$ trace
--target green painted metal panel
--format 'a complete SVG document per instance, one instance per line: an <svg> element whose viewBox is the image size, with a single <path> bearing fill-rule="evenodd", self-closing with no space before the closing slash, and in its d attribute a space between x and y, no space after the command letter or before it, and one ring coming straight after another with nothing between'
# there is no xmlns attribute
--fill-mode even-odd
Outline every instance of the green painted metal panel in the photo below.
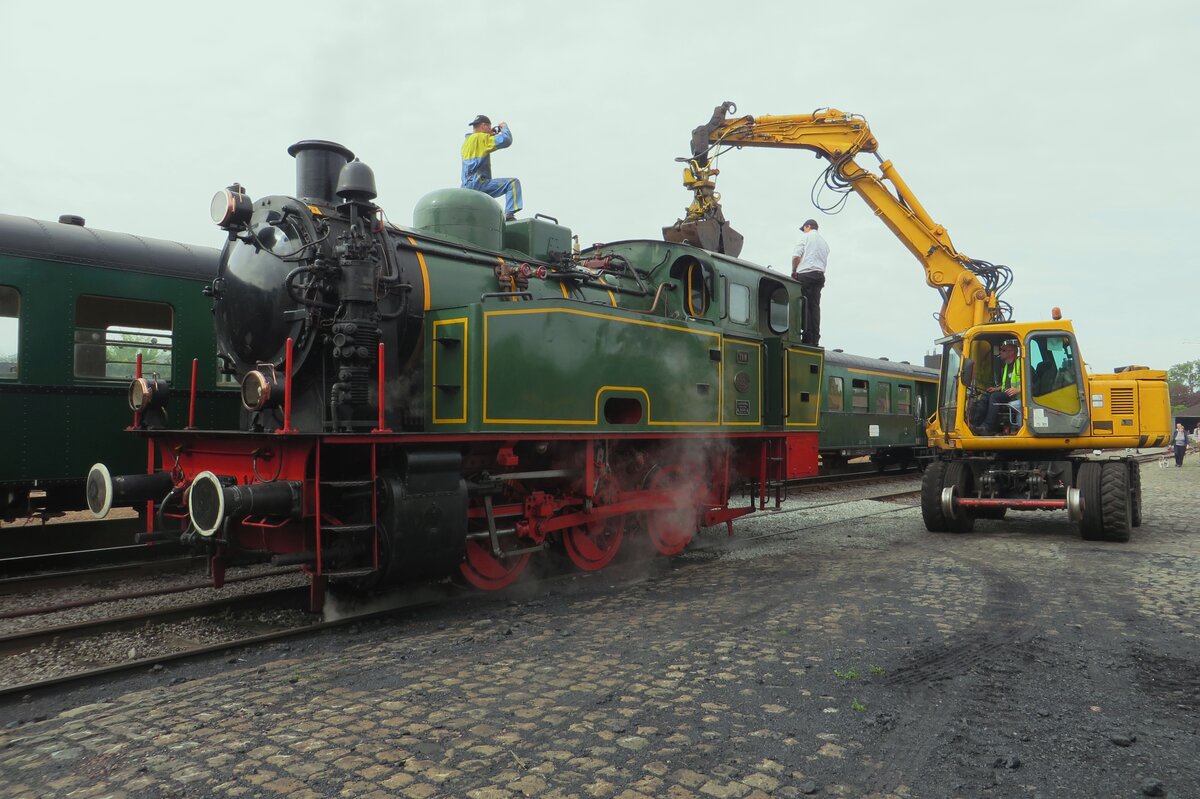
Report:
<svg viewBox="0 0 1200 799"><path fill-rule="evenodd" d="M786 423L791 426L815 427L820 420L821 394L824 360L822 351L792 348L786 350L787 366L787 384Z"/></svg>
<svg viewBox="0 0 1200 799"><path fill-rule="evenodd" d="M725 425L734 426L754 426L763 424L762 381L764 350L762 342L725 337L722 348L723 384L724 401L722 411L722 418Z"/></svg>
<svg viewBox="0 0 1200 799"><path fill-rule="evenodd" d="M469 350L470 374L483 375L479 386L468 387L470 423L481 430L543 428L554 429L675 430L713 428L719 425L719 364L709 354L720 346L720 335L709 326L661 319L600 306L582 307L573 303L550 304L498 303L480 307L480 343Z"/></svg>

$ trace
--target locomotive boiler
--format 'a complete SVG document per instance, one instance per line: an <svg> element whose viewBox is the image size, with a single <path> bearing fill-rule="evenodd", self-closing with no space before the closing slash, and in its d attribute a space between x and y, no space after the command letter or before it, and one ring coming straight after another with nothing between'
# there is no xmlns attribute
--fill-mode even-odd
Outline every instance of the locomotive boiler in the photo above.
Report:
<svg viewBox="0 0 1200 799"><path fill-rule="evenodd" d="M239 430L167 428L154 388L139 376L129 391L137 429L154 443L147 474L114 477L101 465L88 476L89 503L94 510L152 501L153 537L173 538L207 549L218 585L226 563L260 558L299 566L312 576L312 605L319 605L328 580L365 590L405 580L459 576L480 589L500 589L517 580L534 555L556 547L581 569L600 569L611 561L628 535L644 535L664 555L681 553L702 526L726 524L778 498L784 480L815 473L823 352L801 344L801 288L787 277L742 260L679 243L636 239L578 249L568 228L544 216L505 222L499 205L482 193L457 188L436 190L418 201L411 228L389 224L377 203L373 172L341 144L305 140L290 147L297 169L296 195L253 198L237 183L213 197L212 218L227 234L218 276L206 292L212 297L218 358L241 385L242 412Z"/></svg>

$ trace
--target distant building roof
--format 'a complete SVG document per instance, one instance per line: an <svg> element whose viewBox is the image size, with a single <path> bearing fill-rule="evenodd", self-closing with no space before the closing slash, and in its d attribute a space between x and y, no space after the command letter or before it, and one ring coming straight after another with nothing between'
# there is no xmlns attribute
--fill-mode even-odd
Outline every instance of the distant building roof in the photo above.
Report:
<svg viewBox="0 0 1200 799"><path fill-rule="evenodd" d="M1187 417L1200 417L1200 404L1197 404L1174 413L1174 416L1178 418Z"/></svg>

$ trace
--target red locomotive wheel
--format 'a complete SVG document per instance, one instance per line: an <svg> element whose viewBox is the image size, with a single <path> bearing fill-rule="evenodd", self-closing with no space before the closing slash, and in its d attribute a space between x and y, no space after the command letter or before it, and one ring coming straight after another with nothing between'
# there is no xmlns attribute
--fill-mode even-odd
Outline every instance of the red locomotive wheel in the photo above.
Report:
<svg viewBox="0 0 1200 799"><path fill-rule="evenodd" d="M564 547L570 560L582 570L598 570L608 565L619 551L624 535L625 519L622 514L564 530L562 538ZM620 494L620 485L615 476L610 472L597 479L593 501L593 508L615 502Z"/></svg>
<svg viewBox="0 0 1200 799"><path fill-rule="evenodd" d="M499 559L492 553L490 543L472 540L466 543L466 557L459 567L464 579L473 586L482 590L495 591L508 587L517 581L524 571L529 562L532 552Z"/></svg>
<svg viewBox="0 0 1200 799"><path fill-rule="evenodd" d="M700 502L706 491L702 480L688 474L684 468L678 465L670 465L654 471L644 483L647 488L671 491L674 495L674 507L667 510L645 513L644 520L646 530L655 548L664 555L673 556L681 553L692 540L699 527L700 519Z"/></svg>

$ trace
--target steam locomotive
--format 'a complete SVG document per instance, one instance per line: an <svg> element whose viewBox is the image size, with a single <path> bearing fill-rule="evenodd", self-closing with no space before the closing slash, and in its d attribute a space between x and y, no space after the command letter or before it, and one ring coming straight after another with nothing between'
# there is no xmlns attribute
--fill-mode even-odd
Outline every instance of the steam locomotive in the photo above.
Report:
<svg viewBox="0 0 1200 799"><path fill-rule="evenodd" d="M172 387L142 374L131 382L128 396L137 429L153 443L147 473L116 476L99 463L88 476L88 504L98 516L113 506L153 502L157 524L152 536L206 547L217 586L229 562L259 559L300 566L312 577L311 605L319 608L330 580L362 591L406 580L459 576L482 590L504 589L520 576L534 555L554 547L582 570L602 569L635 530L666 556L680 553L702 526L725 524L779 500L782 482L816 473L823 350L801 344L802 296L797 282L751 263L679 243L634 239L580 249L568 228L545 216L505 222L498 204L482 193L458 188L435 190L418 201L411 229L391 225L377 204L373 171L340 144L310 139L291 146L297 169L296 195L252 199L238 183L215 195L211 215L228 237L211 287L218 357L242 388L239 430L199 430L167 425L164 410Z"/></svg>

